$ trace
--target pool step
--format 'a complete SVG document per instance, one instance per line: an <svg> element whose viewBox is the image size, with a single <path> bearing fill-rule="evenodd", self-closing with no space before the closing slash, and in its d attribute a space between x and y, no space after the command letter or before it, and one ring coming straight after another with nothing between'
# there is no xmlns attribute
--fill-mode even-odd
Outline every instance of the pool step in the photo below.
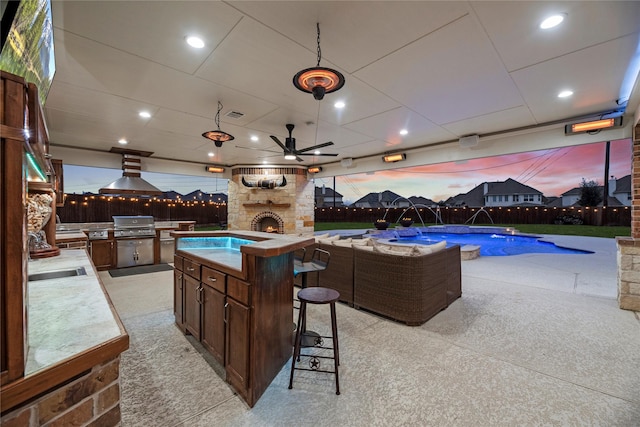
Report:
<svg viewBox="0 0 640 427"><path fill-rule="evenodd" d="M460 248L461 254L461 260L465 261L466 260L472 260L478 258L480 255L480 246L476 245L465 245Z"/></svg>

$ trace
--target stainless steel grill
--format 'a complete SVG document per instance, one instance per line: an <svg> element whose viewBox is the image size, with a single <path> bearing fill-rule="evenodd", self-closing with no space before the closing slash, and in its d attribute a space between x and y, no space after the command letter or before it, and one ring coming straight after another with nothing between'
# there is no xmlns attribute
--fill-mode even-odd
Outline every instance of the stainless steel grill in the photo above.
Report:
<svg viewBox="0 0 640 427"><path fill-rule="evenodd" d="M155 228L153 216L113 216L114 222L114 236L117 241L117 268L128 267L138 265L154 264L154 248Z"/></svg>
<svg viewBox="0 0 640 427"><path fill-rule="evenodd" d="M132 238L155 237L155 233L154 218L151 216L113 216L114 224L114 236L116 239L127 238Z"/></svg>

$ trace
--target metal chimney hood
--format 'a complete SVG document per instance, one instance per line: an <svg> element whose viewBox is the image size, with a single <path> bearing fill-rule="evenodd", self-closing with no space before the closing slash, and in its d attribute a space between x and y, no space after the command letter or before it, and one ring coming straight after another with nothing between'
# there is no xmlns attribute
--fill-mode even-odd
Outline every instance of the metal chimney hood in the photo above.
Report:
<svg viewBox="0 0 640 427"><path fill-rule="evenodd" d="M162 195L162 191L148 182L141 178L141 156L149 157L153 153L149 152L144 152L133 150L123 149L116 147L112 147L110 151L122 154L122 164L123 176L115 181L102 188L98 189L100 194L117 195L157 196Z"/></svg>

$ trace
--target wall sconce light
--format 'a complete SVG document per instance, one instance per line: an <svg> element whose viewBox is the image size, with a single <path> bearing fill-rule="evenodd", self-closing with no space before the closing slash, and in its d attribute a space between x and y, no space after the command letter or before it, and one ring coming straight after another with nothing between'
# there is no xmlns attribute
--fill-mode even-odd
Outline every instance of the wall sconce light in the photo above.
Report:
<svg viewBox="0 0 640 427"><path fill-rule="evenodd" d="M314 167L309 167L307 170L308 173L312 173L313 174L318 173L322 171L322 167L318 166Z"/></svg>
<svg viewBox="0 0 640 427"><path fill-rule="evenodd" d="M397 154L392 154L383 156L382 158L385 163L390 163L395 162L402 161L406 159L406 154L404 153L395 153Z"/></svg>
<svg viewBox="0 0 640 427"><path fill-rule="evenodd" d="M217 166L205 166L205 170L208 172L213 173L223 173L225 170L225 168Z"/></svg>
<svg viewBox="0 0 640 427"><path fill-rule="evenodd" d="M622 116L618 116L618 117L585 122L576 123L572 124L567 124L565 127L565 134L572 134L585 132L596 131L609 128L622 126Z"/></svg>

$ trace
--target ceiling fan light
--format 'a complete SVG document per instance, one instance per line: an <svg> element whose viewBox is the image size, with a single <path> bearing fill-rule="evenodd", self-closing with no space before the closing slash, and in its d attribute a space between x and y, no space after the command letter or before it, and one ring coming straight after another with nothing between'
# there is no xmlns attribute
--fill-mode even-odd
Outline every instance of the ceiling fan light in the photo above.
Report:
<svg viewBox="0 0 640 427"><path fill-rule="evenodd" d="M287 160L296 160L296 156L293 154L285 154L284 158Z"/></svg>

